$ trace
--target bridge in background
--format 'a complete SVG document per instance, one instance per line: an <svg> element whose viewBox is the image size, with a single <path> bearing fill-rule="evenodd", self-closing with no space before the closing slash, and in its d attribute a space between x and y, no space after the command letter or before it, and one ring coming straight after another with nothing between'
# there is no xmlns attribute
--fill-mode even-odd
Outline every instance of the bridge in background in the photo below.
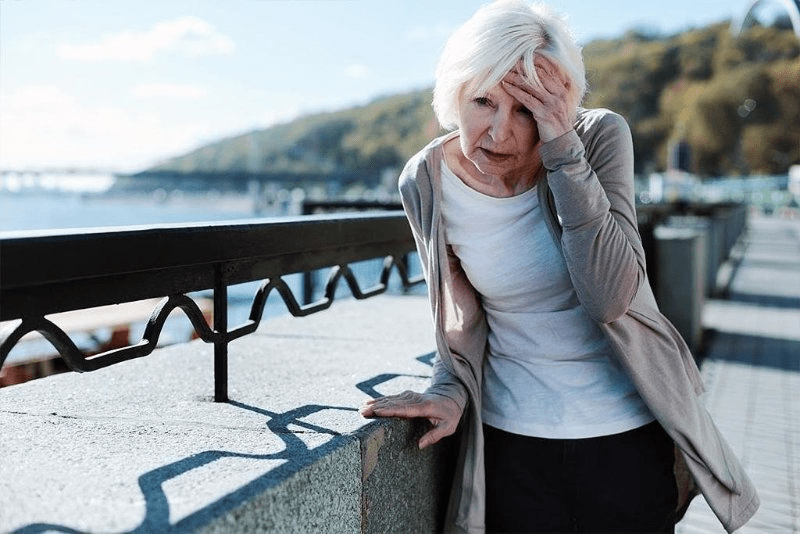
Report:
<svg viewBox="0 0 800 534"><path fill-rule="evenodd" d="M64 167L43 167L30 169L0 169L0 191L55 190L104 190L111 186L120 172L112 169Z"/></svg>

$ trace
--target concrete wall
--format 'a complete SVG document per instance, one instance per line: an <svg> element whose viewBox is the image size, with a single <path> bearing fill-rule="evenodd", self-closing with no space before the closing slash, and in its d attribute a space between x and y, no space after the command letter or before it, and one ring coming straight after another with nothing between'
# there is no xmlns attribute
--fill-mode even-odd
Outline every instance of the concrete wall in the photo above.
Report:
<svg viewBox="0 0 800 534"><path fill-rule="evenodd" d="M364 420L356 410L367 397L426 387L433 343L427 299L419 296L383 296L364 301L339 301L327 312L301 319L282 317L264 322L259 332L231 343L229 369L230 403L213 403L212 348L199 341L158 350L153 355L86 374L61 374L0 390L0 531L5 532L405 532L433 532L440 523L453 459L452 441L420 452L415 444L426 424L420 421Z"/></svg>

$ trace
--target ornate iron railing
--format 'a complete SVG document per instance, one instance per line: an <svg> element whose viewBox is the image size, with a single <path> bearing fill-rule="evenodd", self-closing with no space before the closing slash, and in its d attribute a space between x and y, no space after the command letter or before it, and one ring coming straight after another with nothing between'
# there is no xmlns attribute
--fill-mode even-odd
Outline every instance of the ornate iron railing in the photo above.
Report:
<svg viewBox="0 0 800 534"><path fill-rule="evenodd" d="M10 321L0 333L0 369L14 345L27 333L37 331L49 341L72 370L84 373L153 353L168 315L177 308L186 314L199 338L214 345L215 400L227 401L227 359L229 342L256 331L271 291L276 290L293 316L303 316L330 308L340 281L344 278L355 298L362 299L385 292L392 269L396 269L405 288L423 281L421 277L409 278L404 257L416 248L407 221L401 212L315 216L221 224L168 225L45 232L0 233L0 321ZM90 356L83 353L63 330L45 317L50 314L155 297L164 297L149 318L140 343ZM330 267L330 274L321 300L300 305L282 276ZM228 328L228 288L234 284L263 281L255 295L247 322L232 328ZM348 264L381 257L385 259L378 283L362 291ZM213 289L213 326L209 326L189 293Z"/></svg>

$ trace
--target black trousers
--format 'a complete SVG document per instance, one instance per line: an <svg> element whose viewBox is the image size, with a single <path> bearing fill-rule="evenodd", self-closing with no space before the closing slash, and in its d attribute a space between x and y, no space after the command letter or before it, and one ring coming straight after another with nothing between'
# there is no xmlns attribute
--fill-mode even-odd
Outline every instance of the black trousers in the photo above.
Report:
<svg viewBox="0 0 800 534"><path fill-rule="evenodd" d="M487 531L491 533L673 533L677 500L677 490L673 473L674 454L673 443L658 423L654 422L624 433L587 439L543 439L511 434L484 424L487 506L486 519Z"/></svg>

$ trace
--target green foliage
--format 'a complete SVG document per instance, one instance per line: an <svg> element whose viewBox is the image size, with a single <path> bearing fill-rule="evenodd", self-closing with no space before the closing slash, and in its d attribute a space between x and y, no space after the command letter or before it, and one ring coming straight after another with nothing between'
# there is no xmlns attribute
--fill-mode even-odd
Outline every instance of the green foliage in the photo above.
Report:
<svg viewBox="0 0 800 534"><path fill-rule="evenodd" d="M791 30L756 26L738 37L731 36L728 23L720 23L712 26L658 39L643 39L639 34L628 34L620 39L590 43L584 51L591 91L586 100L587 107L607 107L621 113L628 119L632 129L638 171L659 170L666 168L668 146L678 140L687 141L691 147L693 171L700 175L711 175L785 172L790 164L800 163L800 91L800 42Z"/></svg>
<svg viewBox="0 0 800 534"><path fill-rule="evenodd" d="M594 41L583 48L589 86L586 107L606 107L624 115L632 128L637 172L664 170L667 164L668 146L681 139L691 146L693 171L702 176L747 173L783 173L792 164L800 164L800 42L791 30L756 26L737 38L730 35L730 24L725 22L666 37L645 31L632 31L617 39ZM367 105L334 112L309 115L287 123L213 143L159 165L153 170L196 171L236 171L300 173L357 172L374 177L386 168L400 169L406 160L441 132L431 109L431 89L379 98Z"/></svg>
<svg viewBox="0 0 800 534"><path fill-rule="evenodd" d="M431 105L431 89L377 99L367 105L335 112L307 115L291 122L255 131L207 145L185 155L165 162L151 169L155 171L170 170L185 172L222 170L279 173L312 173L359 172L375 178L385 168L399 168L416 152L440 133Z"/></svg>

